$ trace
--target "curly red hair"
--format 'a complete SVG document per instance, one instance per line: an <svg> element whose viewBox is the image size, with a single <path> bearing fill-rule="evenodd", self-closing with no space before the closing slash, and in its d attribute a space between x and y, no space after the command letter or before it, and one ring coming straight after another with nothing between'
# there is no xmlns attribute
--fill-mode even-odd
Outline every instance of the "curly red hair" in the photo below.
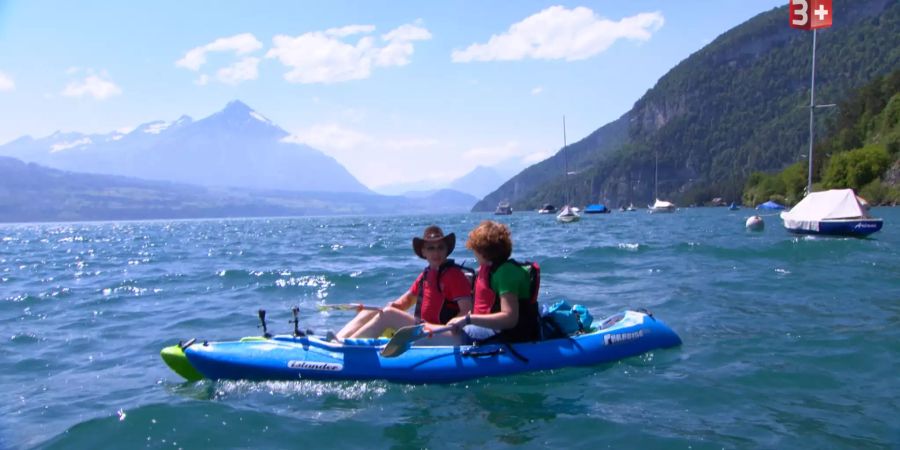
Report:
<svg viewBox="0 0 900 450"><path fill-rule="evenodd" d="M505 261L510 257L512 250L511 232L507 225L497 222L489 220L485 220L469 233L466 245L468 249L478 252L481 256L493 263L499 263Z"/></svg>

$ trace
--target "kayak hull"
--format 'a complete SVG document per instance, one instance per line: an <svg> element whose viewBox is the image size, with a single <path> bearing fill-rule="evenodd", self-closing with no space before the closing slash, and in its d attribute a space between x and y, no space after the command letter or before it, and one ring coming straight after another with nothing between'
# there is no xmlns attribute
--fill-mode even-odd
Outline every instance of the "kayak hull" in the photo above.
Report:
<svg viewBox="0 0 900 450"><path fill-rule="evenodd" d="M397 357L386 358L379 355L388 339L347 340L344 344L323 341L317 337L281 335L268 339L253 338L226 342L198 342L184 349L185 358L196 372L209 379L248 380L383 380L408 383L447 383L489 376L500 376L532 371L554 369L570 366L585 366L614 361L662 348L674 347L681 344L680 338L665 324L646 314L627 310L604 321L607 327L573 337L517 344L484 344L477 346L439 346L417 345Z"/></svg>

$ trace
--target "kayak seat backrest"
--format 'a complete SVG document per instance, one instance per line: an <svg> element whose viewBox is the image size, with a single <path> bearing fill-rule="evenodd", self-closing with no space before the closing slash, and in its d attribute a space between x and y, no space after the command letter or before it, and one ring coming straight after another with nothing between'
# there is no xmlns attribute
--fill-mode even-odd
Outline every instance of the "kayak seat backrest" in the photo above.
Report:
<svg viewBox="0 0 900 450"><path fill-rule="evenodd" d="M343 340L343 344L346 346L378 346L385 345L389 342L389 338L348 338Z"/></svg>

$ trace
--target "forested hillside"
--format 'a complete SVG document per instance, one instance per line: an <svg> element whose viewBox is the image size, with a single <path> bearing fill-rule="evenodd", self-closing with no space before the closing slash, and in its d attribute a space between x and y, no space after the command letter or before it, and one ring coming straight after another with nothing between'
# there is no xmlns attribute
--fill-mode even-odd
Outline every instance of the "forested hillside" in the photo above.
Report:
<svg viewBox="0 0 900 450"><path fill-rule="evenodd" d="M900 203L900 119L900 69L865 86L840 105L840 113L836 120L829 120L828 133L814 146L814 190L851 187L872 204L895 204ZM749 178L743 197L745 204L757 204L771 199L791 205L797 203L802 197L807 184L808 163L804 160L774 174L756 173Z"/></svg>
<svg viewBox="0 0 900 450"><path fill-rule="evenodd" d="M673 68L619 120L601 128L590 137L569 147L570 168L577 173L568 180L577 205L599 201L615 206L625 203L645 204L653 201L655 158L659 161L659 196L683 205L704 203L714 197L738 200L751 173L762 171L778 171L800 160L808 147L808 112L812 33L789 28L786 6L762 14L729 31ZM893 0L834 0L835 26L818 32L816 96L819 103L838 103L862 86L900 67L900 2ZM565 199L566 185L559 153L552 158L525 170L476 205L475 210L491 210L500 200L509 199L517 210L534 209L544 202L560 203ZM833 108L818 115L817 127L822 130L830 117L840 113ZM598 134L610 128L623 127L622 133Z"/></svg>

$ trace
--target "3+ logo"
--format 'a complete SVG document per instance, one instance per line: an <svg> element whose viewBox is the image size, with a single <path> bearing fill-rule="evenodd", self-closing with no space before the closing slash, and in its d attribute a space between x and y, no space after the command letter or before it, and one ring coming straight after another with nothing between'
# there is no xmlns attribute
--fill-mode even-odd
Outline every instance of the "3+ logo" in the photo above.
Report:
<svg viewBox="0 0 900 450"><path fill-rule="evenodd" d="M832 0L790 0L789 6L790 20L790 26L794 28L808 30L831 27L832 23L832 18L833 14L832 7Z"/></svg>

